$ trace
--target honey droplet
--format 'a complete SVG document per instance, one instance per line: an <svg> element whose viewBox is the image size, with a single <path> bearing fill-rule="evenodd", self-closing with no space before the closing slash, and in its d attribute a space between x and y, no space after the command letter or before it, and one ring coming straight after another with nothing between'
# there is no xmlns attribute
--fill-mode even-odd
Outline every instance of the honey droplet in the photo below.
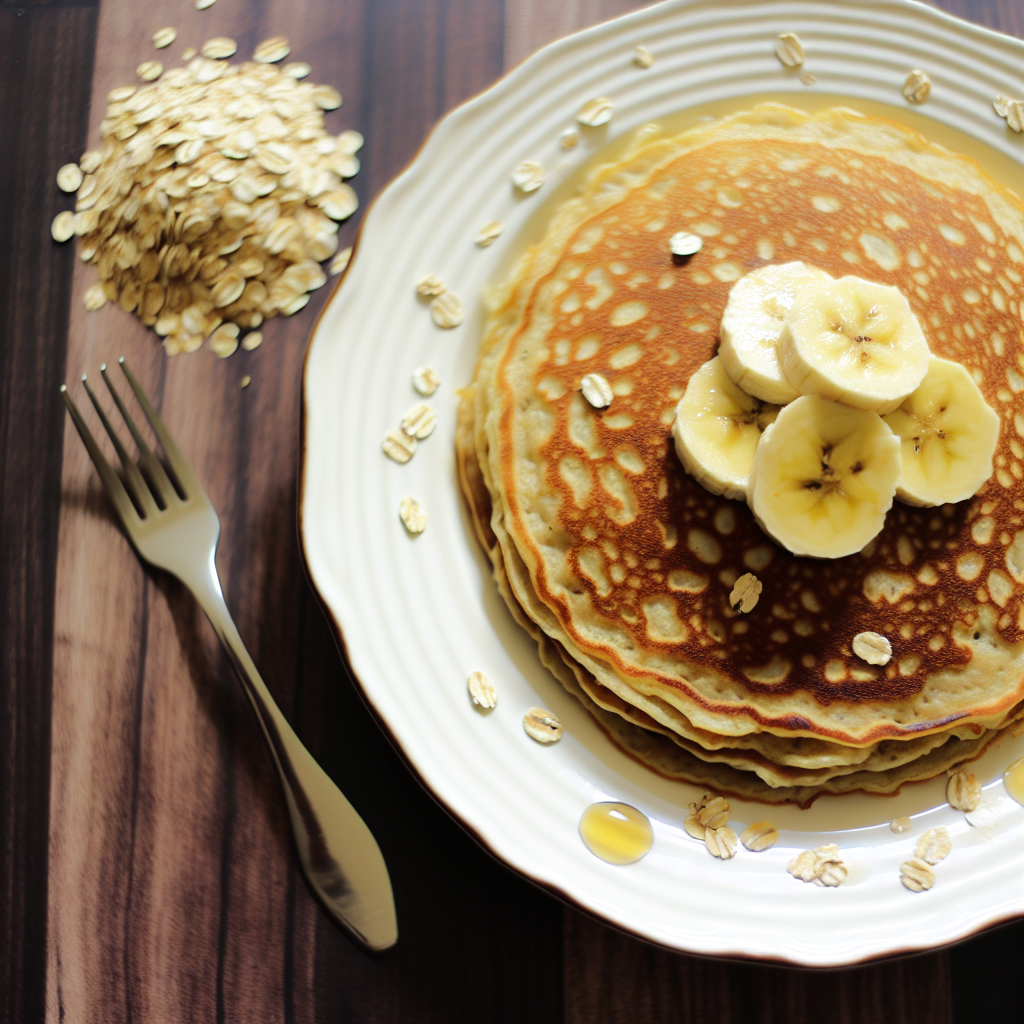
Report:
<svg viewBox="0 0 1024 1024"><path fill-rule="evenodd" d="M650 821L643 813L630 805L619 802L601 802L590 805L581 816L579 830L584 843L595 856L611 864L622 865L633 863L644 857L650 851L653 841L653 833Z"/></svg>
<svg viewBox="0 0 1024 1024"><path fill-rule="evenodd" d="M1008 766L1003 776L1006 792L1017 802L1024 805L1024 756Z"/></svg>

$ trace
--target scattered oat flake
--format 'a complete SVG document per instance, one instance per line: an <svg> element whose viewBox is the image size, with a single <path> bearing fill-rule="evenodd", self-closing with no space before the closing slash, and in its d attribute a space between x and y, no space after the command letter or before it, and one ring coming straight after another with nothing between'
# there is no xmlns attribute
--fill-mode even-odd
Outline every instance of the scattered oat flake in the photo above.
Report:
<svg viewBox="0 0 1024 1024"><path fill-rule="evenodd" d="M217 327L209 336L209 342L211 350L217 357L222 359L230 357L238 349L238 337L240 329L236 323L224 323Z"/></svg>
<svg viewBox="0 0 1024 1024"><path fill-rule="evenodd" d="M402 464L407 463L412 457L415 452L417 444L416 439L399 430L392 430L387 433L382 444L383 451L390 458L396 462Z"/></svg>
<svg viewBox="0 0 1024 1024"><path fill-rule="evenodd" d="M416 292L418 296L425 298L433 297L441 295L446 289L445 283L437 276L428 274L420 279L416 285Z"/></svg>
<svg viewBox="0 0 1024 1024"><path fill-rule="evenodd" d="M169 46L175 39L177 35L176 29L172 27L166 27L158 30L153 34L152 39L153 46L158 49L163 49Z"/></svg>
<svg viewBox="0 0 1024 1024"><path fill-rule="evenodd" d="M91 150L83 154L79 161L79 166L84 173L89 174L93 172L99 167L101 160L101 155L99 151Z"/></svg>
<svg viewBox="0 0 1024 1024"><path fill-rule="evenodd" d="M482 248L490 246L501 234L504 229L504 224L499 221L491 221L484 225L479 231L476 237L476 244Z"/></svg>
<svg viewBox="0 0 1024 1024"><path fill-rule="evenodd" d="M289 41L284 37L273 37L259 43L254 50L253 59L261 63L275 63L284 59L290 52Z"/></svg>
<svg viewBox="0 0 1024 1024"><path fill-rule="evenodd" d="M944 859L951 852L952 846L951 840L945 828L941 827L935 827L925 832L919 839L915 848L915 856L931 865L935 864Z"/></svg>
<svg viewBox="0 0 1024 1024"><path fill-rule="evenodd" d="M485 674L475 670L468 678L468 688L473 704L484 709L492 709L496 706L498 698L497 691Z"/></svg>
<svg viewBox="0 0 1024 1024"><path fill-rule="evenodd" d="M83 296L83 303L87 311L91 312L100 309L107 301L107 296L101 284L95 284L87 288Z"/></svg>
<svg viewBox="0 0 1024 1024"><path fill-rule="evenodd" d="M762 852L775 844L780 836L777 830L770 822L762 821L751 825L741 833L740 840L747 849L753 852Z"/></svg>
<svg viewBox="0 0 1024 1024"><path fill-rule="evenodd" d="M560 148L564 150L570 150L575 148L578 144L580 136L578 129L570 127L564 130L560 135L559 140Z"/></svg>
<svg viewBox="0 0 1024 1024"><path fill-rule="evenodd" d="M613 115L614 109L613 105L607 97L599 97L586 102L577 114L576 120L581 124L587 127L597 127L608 123Z"/></svg>
<svg viewBox="0 0 1024 1024"><path fill-rule="evenodd" d="M75 214L70 211L62 211L56 215L51 225L51 234L55 241L62 243L68 241L75 233Z"/></svg>
<svg viewBox="0 0 1024 1024"><path fill-rule="evenodd" d="M929 98L932 84L928 75L923 70L913 69L907 76L902 88L903 94L907 101L916 104L923 104Z"/></svg>
<svg viewBox="0 0 1024 1024"><path fill-rule="evenodd" d="M1007 104L1006 118L1008 126L1014 131L1018 133L1024 131L1024 100L1016 99L1012 99Z"/></svg>
<svg viewBox="0 0 1024 1024"><path fill-rule="evenodd" d="M748 572L739 577L736 581L730 594L729 603L732 608L742 613L748 613L756 606L763 589L763 583L753 574Z"/></svg>
<svg viewBox="0 0 1024 1024"><path fill-rule="evenodd" d="M728 824L731 814L731 807L725 798L717 796L703 802L695 811L697 817L701 824L708 828L717 829Z"/></svg>
<svg viewBox="0 0 1024 1024"><path fill-rule="evenodd" d="M542 164L535 160L525 160L516 167L512 174L512 184L523 193L531 193L537 190L545 183L545 172Z"/></svg>
<svg viewBox="0 0 1024 1024"><path fill-rule="evenodd" d="M890 828L892 832L900 834L909 831L911 827L911 822L910 818L906 816L902 816L893 819L890 823Z"/></svg>
<svg viewBox="0 0 1024 1024"><path fill-rule="evenodd" d="M263 334L259 331L251 331L246 334L241 343L243 349L247 351L252 351L259 347L263 341Z"/></svg>
<svg viewBox="0 0 1024 1024"><path fill-rule="evenodd" d="M414 389L420 394L424 396L432 396L437 390L440 383L440 378L436 370L427 366L422 366L415 369L412 376L412 381Z"/></svg>
<svg viewBox="0 0 1024 1024"><path fill-rule="evenodd" d="M352 247L347 247L336 254L332 260L330 267L331 276L336 276L342 273L347 267L350 261L352 253Z"/></svg>
<svg viewBox="0 0 1024 1024"><path fill-rule="evenodd" d="M838 847L834 844L828 844L815 849L802 851L793 857L786 866L789 873L801 881L812 882L828 887L838 886L845 879L847 871L840 858Z"/></svg>
<svg viewBox="0 0 1024 1024"><path fill-rule="evenodd" d="M282 73L291 78L298 80L304 79L311 73L312 69L308 63L302 62L291 62L282 67Z"/></svg>
<svg viewBox="0 0 1024 1024"><path fill-rule="evenodd" d="M201 49L202 55L209 59L221 60L231 57L237 50L237 44L233 39L226 37L214 37L204 43Z"/></svg>
<svg viewBox="0 0 1024 1024"><path fill-rule="evenodd" d="M806 72L800 75L800 80L802 84L809 87L814 85L817 83L817 79L815 75L808 72Z"/></svg>
<svg viewBox="0 0 1024 1024"><path fill-rule="evenodd" d="M853 638L852 645L853 653L862 660L872 665L881 666L885 665L892 659L892 647L890 641L885 637L873 631L866 631L858 634Z"/></svg>
<svg viewBox="0 0 1024 1024"><path fill-rule="evenodd" d="M563 728L557 717L550 711L537 707L531 707L524 716L522 721L524 730L530 737L539 743L547 745L555 743L562 737Z"/></svg>
<svg viewBox="0 0 1024 1024"><path fill-rule="evenodd" d="M410 496L406 496L401 499L399 507L399 515L407 531L413 535L422 534L427 524L427 515L420 502Z"/></svg>
<svg viewBox="0 0 1024 1024"><path fill-rule="evenodd" d="M602 375L594 373L585 375L581 381L581 390L584 397L591 406L598 409L606 408L612 403L613 395L609 382Z"/></svg>
<svg viewBox="0 0 1024 1024"><path fill-rule="evenodd" d="M928 863L914 856L900 866L900 879L904 886L914 892L921 892L929 889L934 885L935 877Z"/></svg>
<svg viewBox="0 0 1024 1024"><path fill-rule="evenodd" d="M212 6L217 0L195 0L195 8L198 10L204 10Z"/></svg>
<svg viewBox="0 0 1024 1024"><path fill-rule="evenodd" d="M1000 824L1000 817L996 801L991 798L984 798L974 810L965 813L965 818L972 827L983 829L994 829Z"/></svg>
<svg viewBox="0 0 1024 1024"><path fill-rule="evenodd" d="M705 840L706 827L701 823L697 814L692 812L684 820L684 830L693 838L702 842Z"/></svg>
<svg viewBox="0 0 1024 1024"><path fill-rule="evenodd" d="M187 61L191 61L197 54L195 48L190 46L185 49L182 53L182 60Z"/></svg>
<svg viewBox="0 0 1024 1024"><path fill-rule="evenodd" d="M66 193L72 193L76 192L82 183L84 176L80 167L74 163L69 163L62 166L57 173L56 180L59 188Z"/></svg>
<svg viewBox="0 0 1024 1024"><path fill-rule="evenodd" d="M328 85L318 85L313 88L312 92L312 96L317 106L324 110L334 110L341 106L342 102L342 97L339 91Z"/></svg>
<svg viewBox="0 0 1024 1024"><path fill-rule="evenodd" d="M250 375L246 374L241 378L240 385L241 389L245 389L251 384L252 378Z"/></svg>
<svg viewBox="0 0 1024 1024"><path fill-rule="evenodd" d="M459 326L463 320L463 309L461 301L451 291L446 291L433 299L430 305L431 316L439 328L450 329Z"/></svg>
<svg viewBox="0 0 1024 1024"><path fill-rule="evenodd" d="M137 76L144 81L149 82L156 80L163 72L163 66L160 62L154 61L146 61L139 65L136 70Z"/></svg>
<svg viewBox="0 0 1024 1024"><path fill-rule="evenodd" d="M797 67L803 64L805 58L804 47L798 36L794 33L787 32L779 35L776 42L775 51L777 57L784 66L791 67Z"/></svg>
<svg viewBox="0 0 1024 1024"><path fill-rule="evenodd" d="M992 104L995 112L1001 117L1006 118L1009 103L1011 102L1010 98L1002 94L997 94L993 100Z"/></svg>
<svg viewBox="0 0 1024 1024"><path fill-rule="evenodd" d="M437 416L436 410L426 404L419 404L409 409L401 421L400 426L404 433L419 440L423 440L431 434L436 426Z"/></svg>
<svg viewBox="0 0 1024 1024"><path fill-rule="evenodd" d="M703 239L698 235L687 232L677 232L670 237L669 247L672 254L678 256L692 256L701 250L703 245Z"/></svg>
<svg viewBox="0 0 1024 1024"><path fill-rule="evenodd" d="M708 851L717 858L727 860L735 856L737 845L737 838L735 832L727 825L715 828L706 827L705 836L705 841Z"/></svg>
<svg viewBox="0 0 1024 1024"><path fill-rule="evenodd" d="M645 69L650 68L654 62L654 56L645 46L638 46L635 51L633 61L638 67Z"/></svg>
<svg viewBox="0 0 1024 1024"><path fill-rule="evenodd" d="M974 773L964 770L959 770L950 774L947 785L947 801L954 809L968 812L976 809L981 800L982 794L982 787Z"/></svg>

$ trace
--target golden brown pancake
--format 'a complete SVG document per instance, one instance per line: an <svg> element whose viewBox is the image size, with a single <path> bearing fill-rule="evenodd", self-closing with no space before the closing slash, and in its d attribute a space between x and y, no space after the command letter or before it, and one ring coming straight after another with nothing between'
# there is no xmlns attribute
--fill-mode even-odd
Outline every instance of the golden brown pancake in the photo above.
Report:
<svg viewBox="0 0 1024 1024"><path fill-rule="evenodd" d="M793 771L849 778L886 770L885 758L922 769L961 745L983 742L1010 719L1024 696L1024 487L1024 363L1018 302L1024 266L1024 212L1018 199L992 182L970 161L951 155L897 124L838 110L812 117L774 105L646 146L594 174L580 197L561 208L543 242L529 253L496 297L472 394L472 444L460 430L460 465L489 493L492 521L485 543L499 545L515 601L600 694L704 756L741 764L782 787ZM994 475L972 501L932 510L895 505L880 536L859 555L825 562L793 556L770 541L743 504L713 496L683 472L669 435L674 408L692 372L715 353L717 324L733 281L762 265L794 260L896 286L908 297L935 354L964 363L1003 422ZM896 657L882 670L852 656L851 639L864 629L890 636ZM750 570L765 584L753 613L740 617L728 605L732 582ZM578 392L585 373L604 374L617 394L609 409L591 410ZM704 249L690 260L673 259L666 243L680 229L704 235Z"/></svg>

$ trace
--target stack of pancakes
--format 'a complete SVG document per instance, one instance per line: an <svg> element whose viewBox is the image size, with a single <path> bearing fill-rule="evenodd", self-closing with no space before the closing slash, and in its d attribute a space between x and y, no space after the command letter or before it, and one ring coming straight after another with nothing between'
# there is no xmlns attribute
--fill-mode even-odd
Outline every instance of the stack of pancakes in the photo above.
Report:
<svg viewBox="0 0 1024 1024"><path fill-rule="evenodd" d="M893 792L904 782L932 777L978 754L1024 712L1024 207L978 168L898 124L838 108L815 116L769 104L666 140L645 132L621 160L597 169L493 295L475 379L462 395L457 443L460 480L478 536L493 562L495 579L515 618L537 639L544 662L622 748L661 773L749 798L806 803L822 792ZM671 430L675 407L692 373L716 353L718 326L732 283L757 267L794 260L900 288L925 331L932 353L965 365L1002 421L993 476L972 500L938 508L892 507L882 533L857 555L828 561L795 556L771 542L743 503L712 495L684 472L674 452ZM851 639L863 630L881 633L892 641L894 659L882 668L854 656ZM745 616L729 606L731 586L748 571L764 583L760 602ZM581 379L592 372L607 378L615 397L606 409L592 408L581 394ZM681 230L703 236L703 250L689 258L672 257L668 239Z"/></svg>

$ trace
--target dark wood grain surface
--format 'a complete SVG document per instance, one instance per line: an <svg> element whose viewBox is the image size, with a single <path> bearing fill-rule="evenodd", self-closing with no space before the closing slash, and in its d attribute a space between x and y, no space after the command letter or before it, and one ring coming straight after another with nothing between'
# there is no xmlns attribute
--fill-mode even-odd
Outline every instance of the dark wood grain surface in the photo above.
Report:
<svg viewBox="0 0 1024 1024"><path fill-rule="evenodd" d="M53 173L96 140L103 96L153 53L148 36L165 23L179 29L165 63L212 35L232 35L243 53L269 34L288 35L294 54L346 97L330 126L358 128L368 138L356 187L364 206L407 163L437 118L552 38L635 7L626 0L225 0L200 13L189 0L43 0L18 5L0 1L0 139L0 290L0 820L0 1020L14 1022L521 1022L900 1022L1003 1024L1023 1017L1019 979L1024 923L992 931L950 950L848 970L812 972L675 955L629 938L553 900L490 858L421 789L374 724L350 681L322 613L304 578L295 531L301 377L305 340L327 289L298 316L269 323L263 347L219 362L207 352L166 360L154 336L116 307L86 316L80 299L92 273L48 237L51 217L70 203L55 188ZM128 357L211 494L225 528L218 564L239 629L286 714L377 835L392 872L401 925L400 945L382 956L366 955L332 924L310 897L297 870L281 798L255 724L207 623L175 580L143 571L113 522L82 447L63 415L56 386L122 353ZM943 7L992 27L1024 36L1022 0L946 0ZM358 215L342 228L342 246L353 240Z"/></svg>

